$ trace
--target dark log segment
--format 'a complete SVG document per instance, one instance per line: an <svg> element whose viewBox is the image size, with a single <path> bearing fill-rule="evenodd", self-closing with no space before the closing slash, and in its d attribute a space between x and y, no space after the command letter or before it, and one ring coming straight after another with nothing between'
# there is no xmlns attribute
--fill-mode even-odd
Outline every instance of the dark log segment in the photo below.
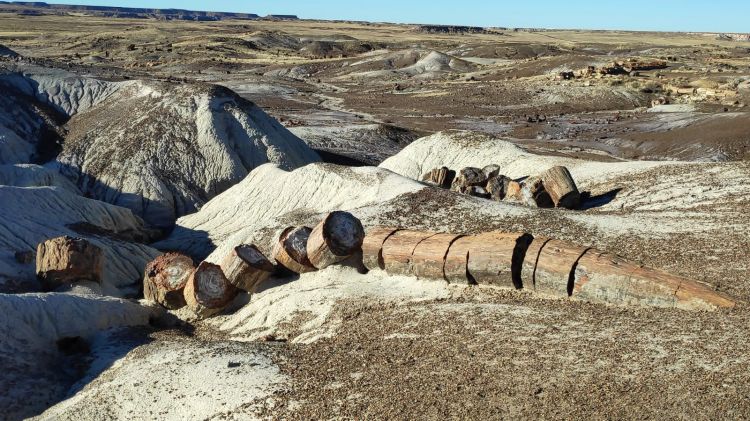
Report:
<svg viewBox="0 0 750 421"><path fill-rule="evenodd" d="M559 166L555 166L544 172L540 177L544 185L545 190L548 192L555 206L570 209L577 209L580 205L580 194L571 174L566 167Z"/></svg>
<svg viewBox="0 0 750 421"><path fill-rule="evenodd" d="M476 284L475 280L469 275L468 267L469 251L473 244L472 236L466 236L457 239L451 244L445 259L444 270L445 279L452 284Z"/></svg>
<svg viewBox="0 0 750 421"><path fill-rule="evenodd" d="M219 312L227 306L234 298L237 294L238 290L226 278L220 266L204 261L192 272L187 281L184 291L184 297L187 304L191 311L200 317L207 317Z"/></svg>
<svg viewBox="0 0 750 421"><path fill-rule="evenodd" d="M382 251L383 245L386 239L396 232L400 230L399 228L389 227L375 227L366 233L362 246L363 262L365 267L369 270L379 269L384 270L385 268L383 260Z"/></svg>
<svg viewBox="0 0 750 421"><path fill-rule="evenodd" d="M587 248L581 247L564 241L556 240L550 240L542 248L538 258L534 276L535 292L552 297L568 297L570 294L569 287L572 288L572 277L575 266L581 256L586 252Z"/></svg>
<svg viewBox="0 0 750 421"><path fill-rule="evenodd" d="M251 293L255 291L256 287L271 276L276 269L275 265L262 254L255 245L242 244L234 248L223 260L220 266L230 284L237 288Z"/></svg>
<svg viewBox="0 0 750 421"><path fill-rule="evenodd" d="M416 247L412 255L413 274L419 278L439 280L445 280L444 268L446 256L451 245L456 240L462 236L459 235L441 233L432 236L420 242Z"/></svg>
<svg viewBox="0 0 750 421"><path fill-rule="evenodd" d="M36 258L36 273L44 288L48 290L53 289L65 283L87 280L101 283L103 275L104 255L102 250L85 239L63 236L46 240L38 244Z"/></svg>
<svg viewBox="0 0 750 421"><path fill-rule="evenodd" d="M143 284L145 299L159 304L168 309L175 310L186 306L183 291L188 279L195 268L193 261L190 257L180 253L171 252L159 256L148 264L145 269Z"/></svg>
<svg viewBox="0 0 750 421"><path fill-rule="evenodd" d="M390 274L409 275L414 275L412 260L414 251L421 242L437 234L436 233L411 230L399 230L385 240L382 249L382 256L386 272Z"/></svg>
<svg viewBox="0 0 750 421"><path fill-rule="evenodd" d="M521 193L524 198L526 204L542 208L553 208L555 206L548 192L546 191L541 178L537 177L529 177L522 185L522 191Z"/></svg>
<svg viewBox="0 0 750 421"><path fill-rule="evenodd" d="M296 273L304 273L317 270L309 260L307 254L307 242L313 229L303 226L298 227L289 227L284 230L280 236L273 253L274 258L279 264Z"/></svg>
<svg viewBox="0 0 750 421"><path fill-rule="evenodd" d="M674 307L691 310L721 307L732 307L735 303L728 297L711 289L707 285L629 262L617 256L592 249L588 251L581 257L576 266L571 299L594 302L602 302L621 305L636 305L660 307Z"/></svg>
<svg viewBox="0 0 750 421"><path fill-rule="evenodd" d="M538 236L533 238L527 249L522 263L521 276L523 288L531 291L535 291L535 274L538 262L542 249L547 242L551 241L551 238Z"/></svg>
<svg viewBox="0 0 750 421"><path fill-rule="evenodd" d="M365 236L364 229L360 221L350 213L341 211L336 211L328 214L312 231L306 244L307 255L311 264L316 268L321 269L345 259L361 248Z"/></svg>

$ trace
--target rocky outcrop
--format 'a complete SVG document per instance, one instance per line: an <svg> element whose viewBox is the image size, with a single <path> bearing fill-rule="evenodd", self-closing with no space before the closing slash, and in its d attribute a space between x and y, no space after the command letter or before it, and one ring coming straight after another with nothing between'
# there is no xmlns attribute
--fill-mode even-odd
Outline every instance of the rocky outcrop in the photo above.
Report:
<svg viewBox="0 0 750 421"><path fill-rule="evenodd" d="M122 88L95 107L74 116L68 124L70 132L55 166L75 183L87 196L130 209L151 225L168 228L172 226L176 218L194 212L209 200L241 180L255 167L270 162L289 170L317 161L319 157L300 140L257 107L226 88L208 85L182 85L154 82L138 82Z"/></svg>

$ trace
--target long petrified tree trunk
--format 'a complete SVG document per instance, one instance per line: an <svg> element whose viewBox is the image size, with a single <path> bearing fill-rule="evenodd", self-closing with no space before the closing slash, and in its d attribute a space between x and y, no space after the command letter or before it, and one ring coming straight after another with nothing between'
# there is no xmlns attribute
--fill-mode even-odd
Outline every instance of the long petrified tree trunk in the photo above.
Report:
<svg viewBox="0 0 750 421"><path fill-rule="evenodd" d="M64 283L86 280L101 283L103 275L104 256L102 250L85 239L63 236L46 240L38 244L36 258L36 274L45 289L50 290Z"/></svg>
<svg viewBox="0 0 750 421"><path fill-rule="evenodd" d="M350 213L341 211L336 211L328 214L311 232L306 245L307 256L311 264L318 269L322 269L328 266L341 261L358 251L361 247L365 236L364 229L360 221Z"/></svg>
<svg viewBox="0 0 750 421"><path fill-rule="evenodd" d="M181 253L167 253L159 256L148 264L145 269L143 284L144 292L144 298L150 301L155 302L169 309L178 309L186 305L184 297L183 291L188 279L195 267L191 258Z"/></svg>
<svg viewBox="0 0 750 421"><path fill-rule="evenodd" d="M383 244L382 255L385 269L389 274L408 275L413 274L412 259L413 253L417 246L424 240L435 235L437 233L409 230L400 230L387 238Z"/></svg>
<svg viewBox="0 0 750 421"><path fill-rule="evenodd" d="M267 259L258 249L255 245L242 244L236 247L225 257L220 265L228 281L237 288L251 293L254 292L258 285L270 277L274 272L276 268L274 264Z"/></svg>
<svg viewBox="0 0 750 421"><path fill-rule="evenodd" d="M199 317L207 317L219 312L227 306L234 298L237 294L238 290L227 279L220 266L204 261L192 272L188 279L184 289L184 297L188 307Z"/></svg>
<svg viewBox="0 0 750 421"><path fill-rule="evenodd" d="M315 271L316 269L309 260L307 253L307 243L312 230L311 228L304 226L298 227L289 227L282 232L276 245L273 254L274 258L279 264L296 273L303 273Z"/></svg>

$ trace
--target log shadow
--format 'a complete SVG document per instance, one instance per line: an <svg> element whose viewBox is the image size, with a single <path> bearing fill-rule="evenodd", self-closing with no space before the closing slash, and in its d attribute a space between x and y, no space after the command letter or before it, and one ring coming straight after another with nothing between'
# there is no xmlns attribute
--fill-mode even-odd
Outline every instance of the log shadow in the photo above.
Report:
<svg viewBox="0 0 750 421"><path fill-rule="evenodd" d="M590 192L581 192L581 204L578 210L586 210L595 208L603 206L609 203L616 198L620 191L622 191L622 188L616 188L605 193L598 195L592 196Z"/></svg>

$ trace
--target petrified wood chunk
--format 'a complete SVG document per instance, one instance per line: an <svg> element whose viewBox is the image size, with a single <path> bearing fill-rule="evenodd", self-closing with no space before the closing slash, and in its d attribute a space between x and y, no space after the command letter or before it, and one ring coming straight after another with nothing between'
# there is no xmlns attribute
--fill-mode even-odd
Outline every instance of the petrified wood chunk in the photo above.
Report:
<svg viewBox="0 0 750 421"><path fill-rule="evenodd" d="M412 254L412 260L413 272L417 277L426 279L445 280L444 268L446 256L451 245L455 240L461 237L460 235L441 233L432 236L422 241L417 245Z"/></svg>
<svg viewBox="0 0 750 421"><path fill-rule="evenodd" d="M234 248L222 261L221 267L228 281L237 288L252 293L258 285L270 277L276 269L275 265L262 254L255 245L242 244Z"/></svg>
<svg viewBox="0 0 750 421"><path fill-rule="evenodd" d="M514 180L510 180L507 185L506 190L505 200L509 201L520 202L525 202L522 194L522 188L521 184Z"/></svg>
<svg viewBox="0 0 750 421"><path fill-rule="evenodd" d="M500 175L500 166L499 166L495 164L490 164L481 169L486 179L488 180L499 175Z"/></svg>
<svg viewBox="0 0 750 421"><path fill-rule="evenodd" d="M552 208L555 206L548 192L546 191L541 178L537 177L529 177L522 184L521 194L526 204L532 206L543 208Z"/></svg>
<svg viewBox="0 0 750 421"><path fill-rule="evenodd" d="M551 241L551 239L547 237L538 236L533 238L526 251L523 261L521 271L521 277L523 288L531 291L535 291L535 274L538 262L542 249L547 242Z"/></svg>
<svg viewBox="0 0 750 421"><path fill-rule="evenodd" d="M303 226L298 227L288 227L281 234L273 252L274 258L279 264L296 273L304 273L317 270L308 259L307 252L307 242L313 229Z"/></svg>
<svg viewBox="0 0 750 421"><path fill-rule="evenodd" d="M219 312L227 306L234 298L237 294L238 290L226 278L220 266L203 261L190 275L184 289L184 297L188 307L199 317L207 317Z"/></svg>
<svg viewBox="0 0 750 421"><path fill-rule="evenodd" d="M586 252L577 263L573 280L572 299L594 302L603 302L614 304L639 305L661 307L674 307L691 310L733 306L734 302L725 295L712 290L707 285L667 273L659 270L641 266L625 260L617 256L592 249Z"/></svg>
<svg viewBox="0 0 750 421"><path fill-rule="evenodd" d="M580 194L576 185L569 171L566 167L559 166L555 166L544 172L540 177L543 183L545 189L549 194L555 206L570 209L577 209L580 205Z"/></svg>
<svg viewBox="0 0 750 421"><path fill-rule="evenodd" d="M496 175L496 176L489 178L487 183L486 190L492 200L499 201L504 200L507 193L509 184L513 180L503 175Z"/></svg>
<svg viewBox="0 0 750 421"><path fill-rule="evenodd" d="M542 248L538 258L534 276L535 291L540 294L555 297L568 297L570 293L569 288L572 288L572 282L573 270L577 261L584 253L588 249L564 241L556 240L550 240Z"/></svg>
<svg viewBox="0 0 750 421"><path fill-rule="evenodd" d="M328 214L312 231L306 245L308 259L314 267L321 269L345 259L361 248L364 237L364 229L360 221L350 213L341 211L336 211Z"/></svg>
<svg viewBox="0 0 750 421"><path fill-rule="evenodd" d="M382 250L385 239L401 229L393 227L375 227L367 232L362 245L363 263L368 270L372 270L379 269L384 270L385 266L383 261Z"/></svg>
<svg viewBox="0 0 750 421"><path fill-rule="evenodd" d="M440 168L436 168L430 171L423 176L422 180L436 185L443 188L448 189L450 188L456 176L456 172L446 167L442 167Z"/></svg>
<svg viewBox="0 0 750 421"><path fill-rule="evenodd" d="M473 243L473 241L470 236L466 236L457 239L451 244L445 259L444 272L446 280L450 283L455 284L476 284L475 280L469 275L468 266L469 251Z"/></svg>
<svg viewBox="0 0 750 421"><path fill-rule="evenodd" d="M103 273L104 256L102 250L85 239L64 236L50 239L38 244L36 258L36 273L45 289L53 289L61 284L83 280L101 282Z"/></svg>
<svg viewBox="0 0 750 421"><path fill-rule="evenodd" d="M483 186L487 183L487 178L482 170L474 167L465 167L459 171L454 181L453 181L451 189L455 191L463 192L472 186Z"/></svg>
<svg viewBox="0 0 750 421"><path fill-rule="evenodd" d="M386 272L390 274L410 275L414 274L412 262L413 253L419 243L426 239L435 235L436 233L411 230L399 230L385 240L382 249L382 256Z"/></svg>
<svg viewBox="0 0 750 421"><path fill-rule="evenodd" d="M183 291L189 277L194 269L194 264L190 257L180 253L171 252L159 256L148 264L145 269L143 284L144 292L144 298L150 301L155 302L169 309L178 309L186 305L185 301Z"/></svg>

